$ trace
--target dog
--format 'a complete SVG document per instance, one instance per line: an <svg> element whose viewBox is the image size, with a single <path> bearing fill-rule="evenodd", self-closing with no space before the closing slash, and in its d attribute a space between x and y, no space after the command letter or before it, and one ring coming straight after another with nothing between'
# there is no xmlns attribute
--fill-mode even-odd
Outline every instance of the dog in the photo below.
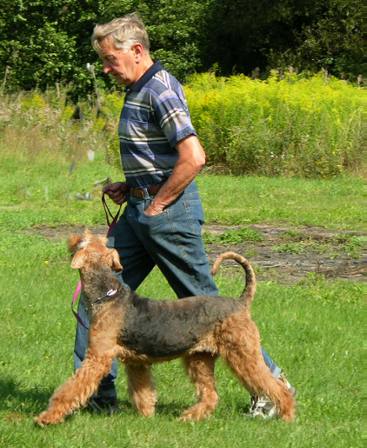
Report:
<svg viewBox="0 0 367 448"><path fill-rule="evenodd" d="M214 367L216 359L221 356L246 388L253 395L266 395L275 403L280 417L286 421L291 421L295 414L295 404L292 394L282 382L272 376L262 357L258 330L250 315L250 308L256 289L255 274L249 262L243 257L233 252L226 252L219 256L214 263L212 273L216 273L223 260L232 259L244 267L246 282L245 288L239 299L204 296L187 297L176 301L153 300L141 297L117 280L115 272L123 270L116 250L106 247L107 238L85 231L83 235L71 235L67 243L72 256L71 268L79 269L82 286L90 316L89 342L86 357L82 365L68 381L53 393L47 409L34 419L39 426L61 423L72 412L87 404L89 398L96 392L102 378L109 373L114 357L120 359L124 365L127 373L129 394L133 404L142 416L153 416L155 411L156 395L151 373L151 364L181 357L191 380L196 388L198 402L183 412L181 419L185 421L196 421L204 419L213 413L218 401L214 377Z"/></svg>

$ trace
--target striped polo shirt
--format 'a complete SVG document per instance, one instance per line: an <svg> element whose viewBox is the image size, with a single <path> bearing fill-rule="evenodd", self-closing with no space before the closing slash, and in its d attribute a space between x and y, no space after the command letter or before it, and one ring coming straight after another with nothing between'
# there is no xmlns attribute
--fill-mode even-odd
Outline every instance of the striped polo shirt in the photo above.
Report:
<svg viewBox="0 0 367 448"><path fill-rule="evenodd" d="M175 147L177 143L190 135L197 135L192 124L188 108L181 84L157 62L150 67L138 81L126 88L126 95L120 118L119 127L120 153L126 181L131 187L144 187L162 182L169 177L178 158L178 153Z"/></svg>

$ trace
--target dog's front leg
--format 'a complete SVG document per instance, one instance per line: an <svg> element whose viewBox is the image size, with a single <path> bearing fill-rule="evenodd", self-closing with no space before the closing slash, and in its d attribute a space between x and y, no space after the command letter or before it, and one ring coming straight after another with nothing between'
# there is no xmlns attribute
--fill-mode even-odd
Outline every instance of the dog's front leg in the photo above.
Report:
<svg viewBox="0 0 367 448"><path fill-rule="evenodd" d="M148 417L154 415L156 402L157 400L155 389L151 373L151 366L142 364L138 365L130 364L126 364L125 367L128 379L128 391L133 404L141 415Z"/></svg>
<svg viewBox="0 0 367 448"><path fill-rule="evenodd" d="M68 381L55 391L49 402L48 409L35 418L35 422L40 426L61 423L67 415L71 414L75 410L86 404L89 399L97 389L102 378L107 375L110 370L115 353L105 353L102 355L97 355L89 351L82 365Z"/></svg>

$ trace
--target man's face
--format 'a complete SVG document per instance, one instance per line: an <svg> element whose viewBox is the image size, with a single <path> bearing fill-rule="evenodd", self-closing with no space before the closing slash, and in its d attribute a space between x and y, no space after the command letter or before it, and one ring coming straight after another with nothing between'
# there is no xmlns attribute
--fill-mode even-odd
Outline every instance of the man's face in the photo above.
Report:
<svg viewBox="0 0 367 448"><path fill-rule="evenodd" d="M136 56L133 45L129 50L115 48L112 39L107 37L100 43L100 50L99 54L103 63L103 69L104 73L112 75L119 84L129 85L133 83L138 79L137 72Z"/></svg>

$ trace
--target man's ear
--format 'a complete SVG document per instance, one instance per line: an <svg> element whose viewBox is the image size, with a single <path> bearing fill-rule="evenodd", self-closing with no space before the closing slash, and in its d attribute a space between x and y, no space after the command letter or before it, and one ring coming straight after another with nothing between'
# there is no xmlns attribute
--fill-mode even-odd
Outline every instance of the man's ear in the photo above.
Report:
<svg viewBox="0 0 367 448"><path fill-rule="evenodd" d="M120 262L119 256L116 250L114 249L111 250L112 265L111 268L117 272L121 271L123 268L123 267Z"/></svg>
<svg viewBox="0 0 367 448"><path fill-rule="evenodd" d="M72 259L71 264L71 268L75 269L79 269L83 267L84 265L86 256L85 255L83 252L84 251L78 251L74 256Z"/></svg>
<svg viewBox="0 0 367 448"><path fill-rule="evenodd" d="M145 54L145 50L142 44L137 42L131 46L135 57L135 61L138 62L140 62L144 55Z"/></svg>
<svg viewBox="0 0 367 448"><path fill-rule="evenodd" d="M81 235L73 234L69 236L67 241L69 252L70 250L71 254L75 254L75 253L78 249L79 244L80 244L83 239L83 238Z"/></svg>

